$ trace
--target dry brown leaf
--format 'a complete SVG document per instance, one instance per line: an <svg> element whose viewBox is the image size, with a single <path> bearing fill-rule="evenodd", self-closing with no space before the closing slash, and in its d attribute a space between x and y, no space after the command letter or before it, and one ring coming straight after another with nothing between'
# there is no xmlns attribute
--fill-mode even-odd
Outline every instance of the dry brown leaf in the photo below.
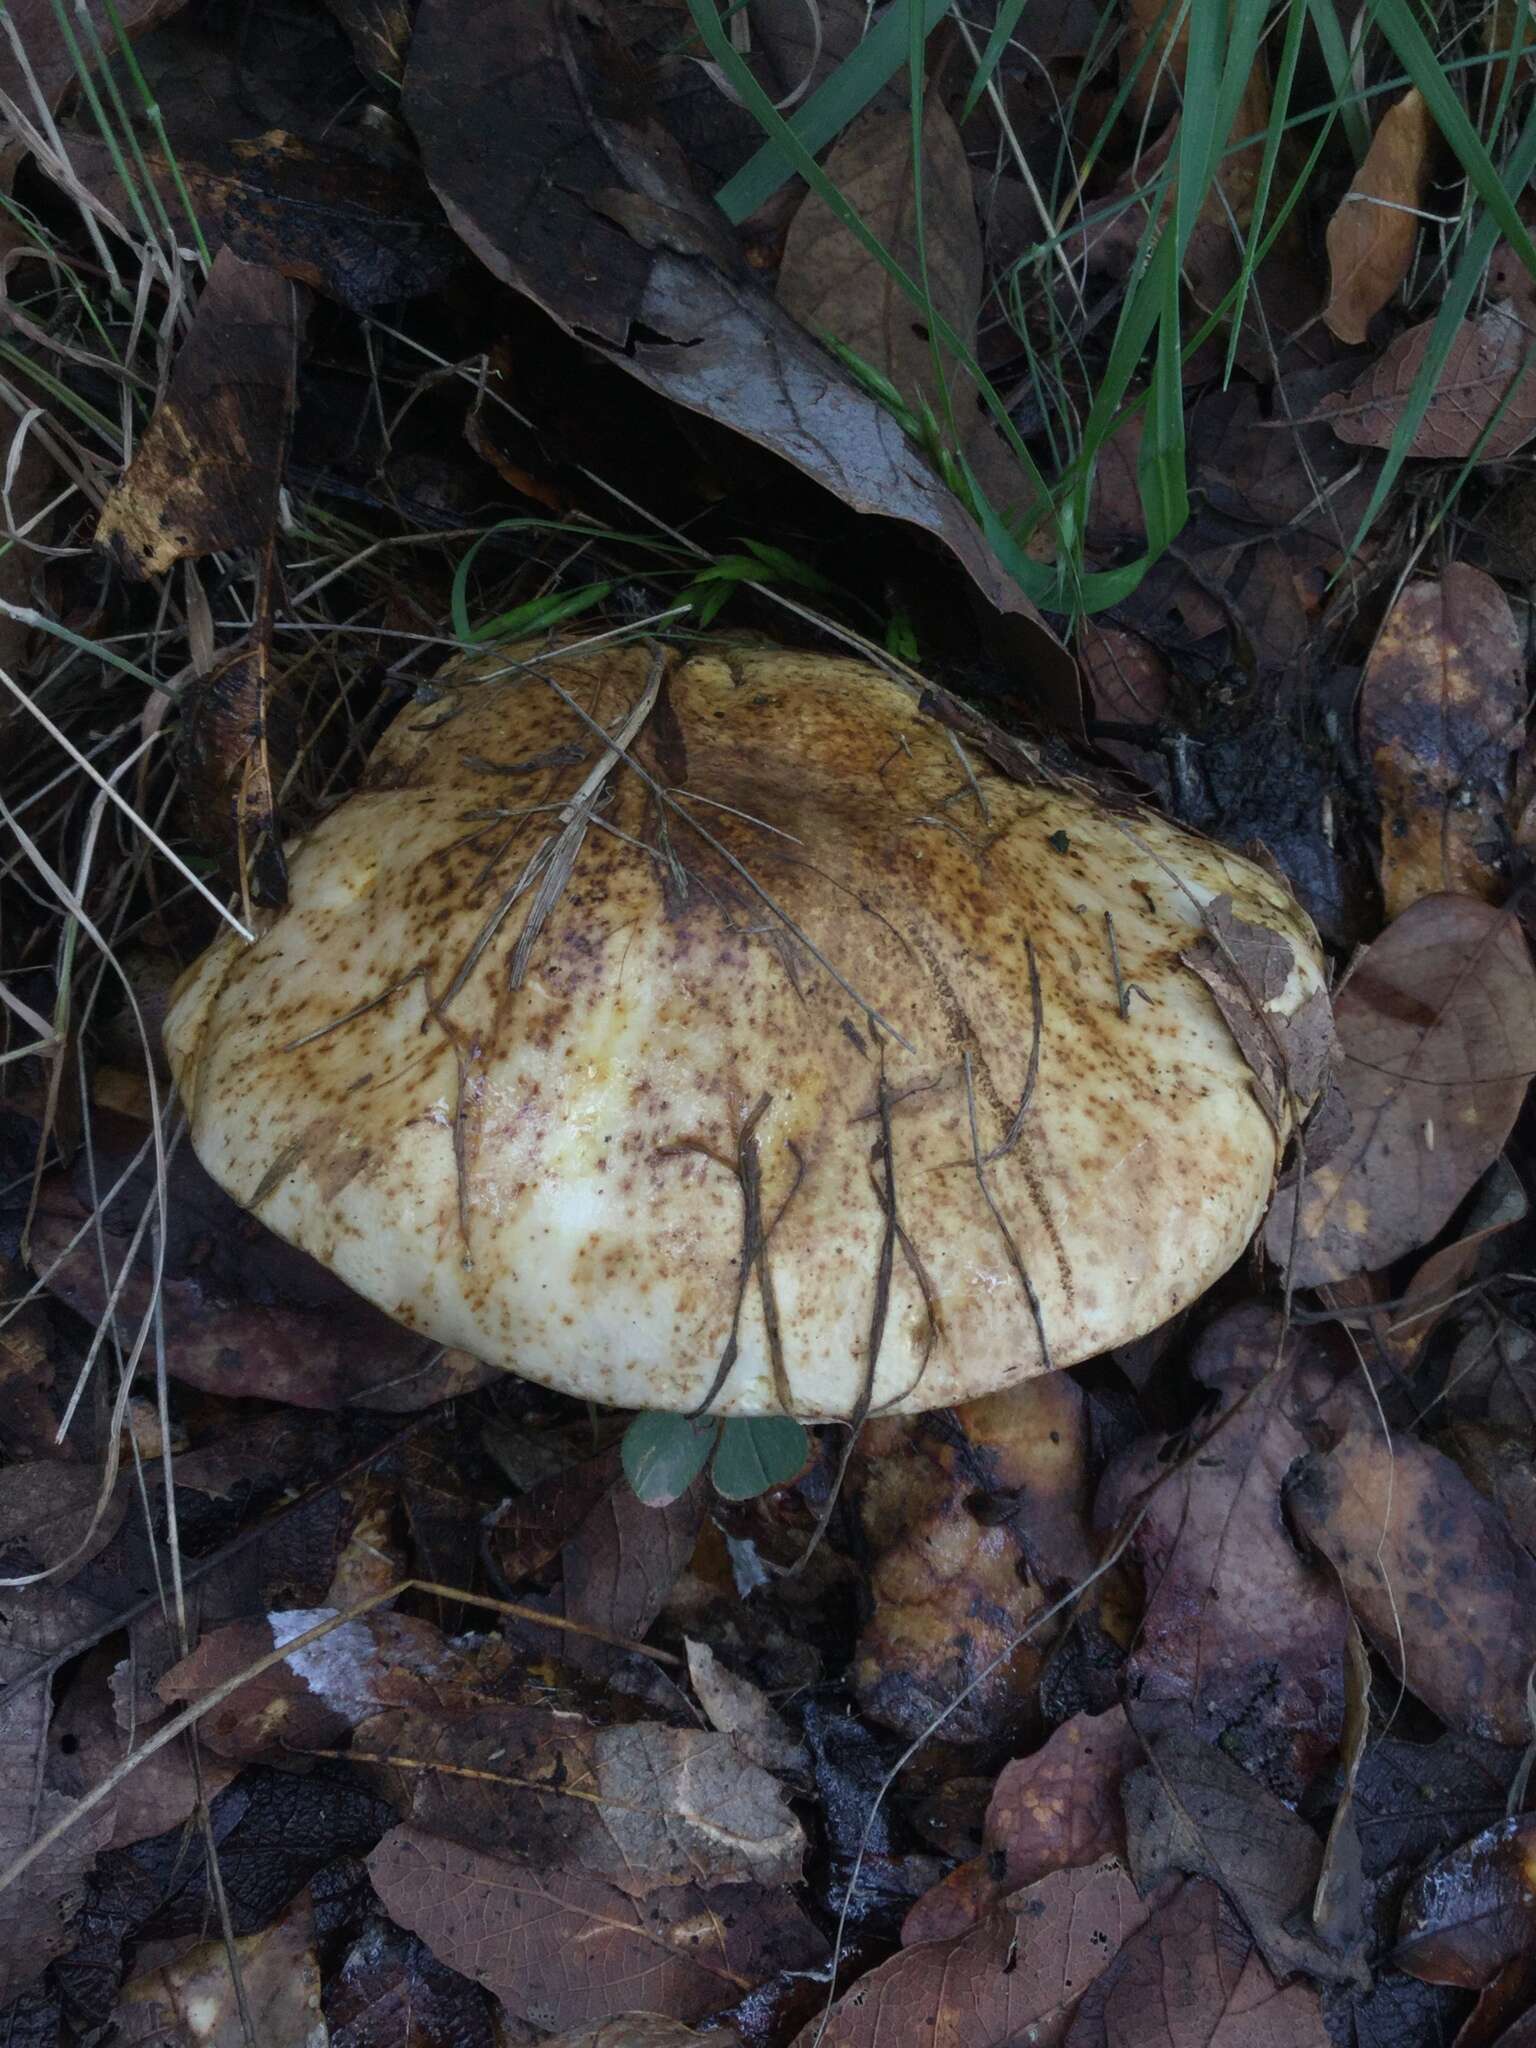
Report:
<svg viewBox="0 0 1536 2048"><path fill-rule="evenodd" d="M1009 1763L1000 1774L987 1809L984 1827L985 1854L960 1866L914 1905L902 1925L903 1945L960 1937L1008 1894L1061 1868L1082 1868L1126 1849L1119 1787L1124 1774L1142 1761L1142 1744L1129 1728L1123 1709L1117 1705L1099 1716L1079 1713L1057 1728L1039 1751Z"/></svg>
<svg viewBox="0 0 1536 2048"><path fill-rule="evenodd" d="M1501 461L1522 447L1536 429L1536 368L1530 361L1535 340L1508 301L1489 305L1476 320L1461 323L1407 453L1418 458L1461 459L1470 456L1497 413L1498 418L1478 452L1479 462ZM1431 320L1402 333L1349 391L1330 403L1326 415L1339 438L1351 445L1384 448L1390 445L1425 356L1434 325Z"/></svg>
<svg viewBox="0 0 1536 2048"><path fill-rule="evenodd" d="M182 696L179 765L196 839L217 861L225 880L264 907L281 908L287 901L287 873L275 792L289 747L270 745L269 716L270 638L260 630L243 645L220 657L206 674L197 677Z"/></svg>
<svg viewBox="0 0 1536 2048"><path fill-rule="evenodd" d="M679 1729L645 1721L600 1729L572 1714L537 1708L487 1706L445 1715L440 1706L382 1712L358 1728L352 1752L367 1759L402 1817L435 1834L494 1851L512 1843L541 1875L591 1877L639 1899L666 1888L795 1883L800 1877L806 1840L777 1780L748 1757L737 1738L710 1730Z"/></svg>
<svg viewBox="0 0 1536 2048"><path fill-rule="evenodd" d="M941 347L937 368L934 344L907 295L816 192L804 198L790 226L776 287L779 304L814 335L829 334L889 379L911 405L924 398L943 422L947 384L960 420L975 411L974 391ZM929 95L924 109L922 197L928 284L935 310L969 347L973 344L981 298L982 246L969 163L958 130L939 96ZM909 276L920 274L911 118L904 112L864 112L846 127L825 160L826 175Z"/></svg>
<svg viewBox="0 0 1536 2048"><path fill-rule="evenodd" d="M787 1892L750 1886L668 1887L639 1902L597 1879L541 1872L508 1858L453 1844L406 1825L388 1833L368 1859L369 1874L390 1917L419 1935L442 1960L491 1989L515 2016L547 2030L574 2029L642 2010L693 2023L754 1988L781 1968L813 1968L826 1957L827 1943Z"/></svg>
<svg viewBox="0 0 1536 2048"><path fill-rule="evenodd" d="M1507 599L1489 576L1464 564L1451 564L1440 579L1409 583L1390 610L1365 668L1360 695L1360 750L1374 772L1382 807L1381 881L1389 921L1421 897L1445 890L1493 898L1501 887L1513 754L1522 739L1526 702L1524 645Z"/></svg>
<svg viewBox="0 0 1536 2048"><path fill-rule="evenodd" d="M1185 1884L1129 1941L1089 1991L1066 2039L1065 2048L1185 2048L1185 2044L1208 2044L1208 2048L1330 2048L1317 1993L1297 1982L1282 1988L1271 1975L1214 1883Z"/></svg>
<svg viewBox="0 0 1536 2048"><path fill-rule="evenodd" d="M1279 1191L1266 1227L1266 1248L1297 1285L1313 1286L1379 1267L1431 1240L1498 1155L1521 1107L1536 1060L1536 976L1518 919L1468 896L1436 895L1416 902L1368 949L1336 998L1335 1020L1342 1057L1336 1074L1353 1122L1348 1138L1302 1182L1294 1262L1291 1258L1297 1191L1294 1182Z"/></svg>
<svg viewBox="0 0 1536 2048"><path fill-rule="evenodd" d="M797 2035L791 2048L1010 2048L1027 2041L1031 2048L1056 2048L1084 1992L1142 1924L1147 1912L1121 1863L1109 1859L1086 1869L1058 1870L1016 1894L958 1941L930 1942L907 1948L863 1977L838 2001L822 2034L814 2021Z"/></svg>
<svg viewBox="0 0 1536 2048"><path fill-rule="evenodd" d="M1426 103L1414 88L1384 112L1365 159L1326 229L1331 286L1324 317L1332 332L1348 344L1364 343L1370 319L1387 304L1407 274L1417 238L1417 210L1422 208L1433 128Z"/></svg>
<svg viewBox="0 0 1536 2048"><path fill-rule="evenodd" d="M685 1646L690 1684L713 1729L735 1737L744 1755L767 1770L800 1778L808 1771L809 1759L803 1743L792 1735L760 1687L729 1669L707 1643L686 1637Z"/></svg>
<svg viewBox="0 0 1536 2048"><path fill-rule="evenodd" d="M1238 1912L1269 1969L1282 1980L1300 1971L1322 1982L1369 1984L1369 1974L1357 1950L1364 1929L1349 1929L1352 1952L1337 1954L1310 1928L1310 1908L1322 1866L1322 1844L1312 1828L1217 1747L1200 1741L1186 1730L1168 1729L1147 1740L1147 1762L1126 1780L1123 1792L1130 1866L1143 1896L1172 1871L1216 1881Z"/></svg>
<svg viewBox="0 0 1536 2048"><path fill-rule="evenodd" d="M125 474L108 495L95 533L127 577L139 579L161 574L178 560L219 550L261 546L274 533L294 402L299 315L293 286L272 268L246 263L226 248L216 258L166 390Z"/></svg>
<svg viewBox="0 0 1536 2048"><path fill-rule="evenodd" d="M1364 1400L1350 1414L1339 1442L1327 1453L1312 1453L1299 1468L1287 1497L1292 1519L1302 1536L1334 1565L1358 1622L1389 1666L1449 1727L1496 1742L1518 1745L1530 1737L1525 1681L1536 1654L1536 1560L1516 1542L1504 1518L1450 1459L1415 1438L1400 1435L1388 1442Z"/></svg>

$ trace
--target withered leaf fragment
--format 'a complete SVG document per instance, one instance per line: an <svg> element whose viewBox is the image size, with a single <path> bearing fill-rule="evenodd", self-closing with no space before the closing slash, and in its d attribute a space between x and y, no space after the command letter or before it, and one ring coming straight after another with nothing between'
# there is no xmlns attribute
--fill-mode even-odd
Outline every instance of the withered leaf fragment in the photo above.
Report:
<svg viewBox="0 0 1536 2048"><path fill-rule="evenodd" d="M259 547L273 536L293 414L299 317L294 287L273 269L244 262L226 248L216 258L166 390L125 474L108 494L95 535L125 575L140 580L161 574L176 561L214 551Z"/></svg>
<svg viewBox="0 0 1536 2048"><path fill-rule="evenodd" d="M1251 1068L1255 1095L1277 1132L1287 1127L1286 1104L1316 1101L1326 1079L1335 1046L1328 996L1319 989L1289 1016L1278 1006L1294 969L1294 950L1279 932L1237 918L1230 896L1219 896L1204 908L1205 935L1180 958L1204 981Z"/></svg>
<svg viewBox="0 0 1536 2048"><path fill-rule="evenodd" d="M1360 695L1360 748L1375 777L1382 807L1381 882L1389 921L1425 895L1449 890L1491 898L1500 886L1498 858L1508 837L1504 821L1514 750L1522 740L1526 703L1524 646L1508 601L1491 576L1456 562L1438 579L1410 583L1392 606L1365 668Z"/></svg>
<svg viewBox="0 0 1536 2048"><path fill-rule="evenodd" d="M214 852L227 879L264 907L281 908L287 898L287 872L276 805L269 713L269 641L260 632L247 643L224 656L186 691L182 706L180 766L195 829L201 842Z"/></svg>
<svg viewBox="0 0 1536 2048"><path fill-rule="evenodd" d="M1348 1138L1301 1181L1294 1261L1291 1256L1297 1185L1281 1187L1266 1226L1266 1248L1298 1286L1313 1286L1379 1267L1433 1239L1501 1151L1536 1068L1536 976L1518 919L1469 896L1438 894L1415 902L1369 948L1336 997L1335 1019L1341 1054L1337 1078L1352 1119Z"/></svg>

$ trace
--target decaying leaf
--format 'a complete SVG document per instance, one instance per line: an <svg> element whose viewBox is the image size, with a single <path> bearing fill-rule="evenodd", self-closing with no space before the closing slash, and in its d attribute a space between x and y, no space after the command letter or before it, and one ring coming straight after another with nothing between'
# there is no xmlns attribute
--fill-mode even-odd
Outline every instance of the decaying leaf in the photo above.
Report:
<svg viewBox="0 0 1536 2048"><path fill-rule="evenodd" d="M800 1875L806 1840L777 1780L747 1756L737 1738L708 1730L669 1728L649 1721L595 1728L569 1712L490 1706L452 1714L421 1708L382 1713L359 1728L353 1751L370 1761L402 1815L421 1829L489 1850L512 1845L540 1876L572 1875L597 1879L636 1899L676 1887L794 1883Z"/></svg>
<svg viewBox="0 0 1536 2048"><path fill-rule="evenodd" d="M454 1844L405 1825L386 1835L367 1861L370 1875L391 1918L418 1934L443 1961L491 1989L516 2016L548 2030L575 2029L641 2009L692 2023L739 1997L781 1968L812 1968L826 1956L826 1942L788 1892L748 1886L663 1888L642 1902L597 1879L539 1872L512 1859Z"/></svg>
<svg viewBox="0 0 1536 2048"><path fill-rule="evenodd" d="M1335 1566L1358 1622L1391 1668L1451 1728L1503 1743L1521 1743L1530 1735L1525 1683L1536 1652L1536 1560L1515 1541L1503 1517L1449 1459L1417 1439L1400 1434L1388 1442L1363 1401L1332 1451L1311 1454L1299 1468L1287 1500L1296 1528Z"/></svg>
<svg viewBox="0 0 1536 2048"><path fill-rule="evenodd" d="M940 1739L965 1742L998 1732L1031 1710L1047 1638L1019 1641L1031 1614L1045 1603L1045 1586L1068 1586L1090 1566L1084 1474L1086 1418L1080 1390L1062 1374L1046 1376L915 1425L892 1421L872 1425L862 1443L861 1509L874 1560L869 1579L874 1611L859 1640L854 1675L860 1698L871 1716L912 1736L943 1712ZM1000 1512L976 1511L989 1496L998 1498Z"/></svg>
<svg viewBox="0 0 1536 2048"><path fill-rule="evenodd" d="M1335 1001L1335 1021L1341 1054L1337 1078L1353 1121L1349 1135L1329 1158L1307 1172L1301 1191L1294 1260L1290 1257L1298 1192L1294 1182L1279 1191L1266 1227L1265 1245L1298 1286L1312 1286L1378 1267L1432 1239L1497 1156L1514 1122L1536 1063L1536 979L1518 919L1465 895L1436 895L1418 900L1367 950Z"/></svg>
<svg viewBox="0 0 1536 2048"><path fill-rule="evenodd" d="M1427 105L1418 90L1412 88L1384 112L1365 159L1326 229L1331 285L1324 318L1335 335L1348 344L1364 343L1370 319L1388 303L1406 275L1412 259L1427 178L1432 127Z"/></svg>
<svg viewBox="0 0 1536 2048"><path fill-rule="evenodd" d="M307 1891L267 1930L235 1938L233 1957L222 1939L205 1940L161 1967L134 1978L121 1991L125 2043L175 2043L177 2048L247 2048L252 2038L288 2048L326 2048L328 2035L321 2009L320 1967L316 1952L313 1909Z"/></svg>
<svg viewBox="0 0 1536 2048"><path fill-rule="evenodd" d="M1514 751L1521 741L1526 705L1524 644L1507 599L1490 577L1464 564L1451 564L1439 580L1409 583L1387 615L1361 680L1360 749L1373 771L1382 806L1381 881L1389 921L1422 897L1444 890L1492 898L1500 888Z"/></svg>
<svg viewBox="0 0 1536 2048"><path fill-rule="evenodd" d="M1536 371L1530 365L1532 338L1509 302L1498 302L1459 328L1408 450L1410 456L1445 460L1468 457L1497 416L1479 451L1480 462L1504 461L1536 433ZM1351 445L1384 448L1391 443L1426 354L1435 322L1429 321L1403 332L1350 391L1331 403L1327 415L1338 437Z"/></svg>
<svg viewBox="0 0 1536 2048"><path fill-rule="evenodd" d="M299 316L293 286L273 269L246 263L226 248L215 261L164 396L125 473L106 499L96 534L126 576L140 579L161 574L178 560L219 550L258 547L272 538L294 404Z"/></svg>
<svg viewBox="0 0 1536 2048"><path fill-rule="evenodd" d="M729 1669L707 1643L689 1638L685 1643L690 1683L711 1725L718 1731L735 1737L744 1755L768 1771L802 1778L809 1766L805 1746L792 1735L760 1687Z"/></svg>
<svg viewBox="0 0 1536 2048"><path fill-rule="evenodd" d="M1309 1446L1296 1418L1298 1408L1329 1379L1321 1359L1293 1336L1281 1354L1282 1324L1278 1314L1254 1307L1235 1310L1209 1327L1190 1359L1194 1375L1221 1404L1205 1425L1211 1440L1198 1458L1170 1472L1160 1436L1134 1445L1104 1476L1098 1510L1101 1526L1115 1526L1135 1499L1148 1503L1132 1541L1146 1584L1146 1606L1126 1670L1138 1727L1188 1730L1230 1750L1285 1798L1295 1800L1334 1751L1342 1727L1347 1610L1332 1574L1309 1567L1298 1554L1285 1524L1281 1490L1287 1471Z"/></svg>
<svg viewBox="0 0 1536 2048"><path fill-rule="evenodd" d="M1211 2044L1211 2048L1330 2048L1317 1993L1301 1983L1278 1984L1215 1884L1201 1882L1184 1885L1127 1943L1088 1993L1066 2037L1065 2048L1184 2048L1185 2043Z"/></svg>
<svg viewBox="0 0 1536 2048"><path fill-rule="evenodd" d="M1146 1911L1120 1862L1110 1859L1087 1868L1058 1870L1014 1895L958 1940L910 1946L865 1976L835 2006L823 2034L815 2021L796 2037L793 2048L889 2048L1005 2048L1025 2040L1034 2048L1057 2048L1085 1991L1145 1920Z"/></svg>
<svg viewBox="0 0 1536 2048"><path fill-rule="evenodd" d="M1123 1777L1143 1761L1142 1744L1127 1723L1123 1709L1117 1706L1100 1715L1077 1714L1057 1728L1038 1752L1007 1764L997 1780L983 1823L984 1854L960 1866L914 1905L903 1924L903 1945L960 1937L1008 1895L1058 1869L1086 1867L1112 1855L1125 1855L1125 1833L1120 1788Z"/></svg>
<svg viewBox="0 0 1536 2048"><path fill-rule="evenodd" d="M1339 1955L1312 1932L1307 1922L1322 1863L1322 1844L1312 1829L1221 1751L1182 1730L1168 1730L1149 1738L1146 1764L1127 1779L1123 1792L1131 1867L1142 1894L1172 1871L1215 1880L1235 1906L1269 1969L1281 1980L1301 1971L1322 1982L1364 1983L1370 1980L1358 1955Z"/></svg>
<svg viewBox="0 0 1536 2048"><path fill-rule="evenodd" d="M890 412L855 385L749 274L718 210L700 195L671 137L640 107L593 114L604 89L586 66L601 60L601 31L590 21L583 48L568 40L565 14L546 0L480 0L468 11L456 0L426 0L417 17L405 83L403 108L420 144L425 171L460 236L491 271L660 393L774 450L857 510L907 522L933 535L958 558L990 605L1027 623L1043 683L1071 682L1062 651L953 496L915 450Z"/></svg>
<svg viewBox="0 0 1536 2048"><path fill-rule="evenodd" d="M1505 1966L1536 1951L1536 1815L1526 1814L1504 1820L1435 1863L1416 1880L1404 1901L1397 1948L1392 1957L1397 1966L1427 1981L1475 1989L1491 1984Z"/></svg>

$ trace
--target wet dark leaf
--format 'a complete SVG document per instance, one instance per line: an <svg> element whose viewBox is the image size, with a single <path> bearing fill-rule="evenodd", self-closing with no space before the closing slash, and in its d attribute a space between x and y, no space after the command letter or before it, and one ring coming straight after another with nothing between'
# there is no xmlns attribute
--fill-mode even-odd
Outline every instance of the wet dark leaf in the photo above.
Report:
<svg viewBox="0 0 1536 2048"><path fill-rule="evenodd" d="M1331 1452L1311 1454L1300 1467L1287 1499L1295 1526L1336 1568L1355 1617L1387 1664L1451 1728L1499 1742L1520 1743L1530 1734L1525 1681L1536 1652L1536 1560L1515 1541L1505 1520L1446 1456L1403 1434L1388 1442L1362 1406L1352 1425Z"/></svg>
<svg viewBox="0 0 1536 2048"><path fill-rule="evenodd" d="M106 499L96 533L126 577L158 576L178 560L211 552L262 546L274 533L294 404L296 353L301 318L293 286L276 272L224 250L215 261L163 399L138 445L131 466Z"/></svg>
<svg viewBox="0 0 1536 2048"><path fill-rule="evenodd" d="M1404 1901L1394 1962L1410 1974L1431 1982L1478 1990L1490 1984L1507 1965L1536 1951L1536 1815L1522 1815L1494 1825L1433 1865L1417 1879Z"/></svg>
<svg viewBox="0 0 1536 2048"><path fill-rule="evenodd" d="M1435 895L1418 900L1369 948L1336 998L1335 1019L1341 1054L1337 1077L1353 1122L1349 1137L1328 1159L1309 1172L1301 1189L1298 1243L1291 1259L1297 1189L1282 1187L1266 1224L1265 1245L1297 1285L1310 1286L1377 1268L1431 1240L1502 1149L1536 1067L1536 977L1518 920L1468 896Z"/></svg>
<svg viewBox="0 0 1536 2048"><path fill-rule="evenodd" d="M330 2048L498 2048L496 2024L487 1992L442 1962L417 1938L375 1914L364 1925L325 1986L324 2005Z"/></svg>

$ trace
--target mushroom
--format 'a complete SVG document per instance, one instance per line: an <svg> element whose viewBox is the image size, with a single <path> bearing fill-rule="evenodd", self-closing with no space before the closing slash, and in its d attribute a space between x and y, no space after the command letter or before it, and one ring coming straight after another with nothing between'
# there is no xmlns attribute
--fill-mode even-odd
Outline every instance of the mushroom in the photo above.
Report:
<svg viewBox="0 0 1536 2048"><path fill-rule="evenodd" d="M291 897L248 944L222 937L183 977L165 1033L200 1161L238 1201L404 1324L545 1384L618 1407L825 1418L934 1408L1001 1388L1143 1334L1192 1301L1241 1255L1264 1212L1288 1136L1316 1083L1263 1089L1251 1043L1326 1005L1321 949L1305 914L1264 868L1066 777L1009 778L900 684L861 661L729 646L691 655L609 646L508 655L451 673L438 700L397 716L358 789L290 850ZM1252 1009L1245 1034L1197 953L1211 935ZM1263 987L1249 987L1236 940L1258 944Z"/></svg>

